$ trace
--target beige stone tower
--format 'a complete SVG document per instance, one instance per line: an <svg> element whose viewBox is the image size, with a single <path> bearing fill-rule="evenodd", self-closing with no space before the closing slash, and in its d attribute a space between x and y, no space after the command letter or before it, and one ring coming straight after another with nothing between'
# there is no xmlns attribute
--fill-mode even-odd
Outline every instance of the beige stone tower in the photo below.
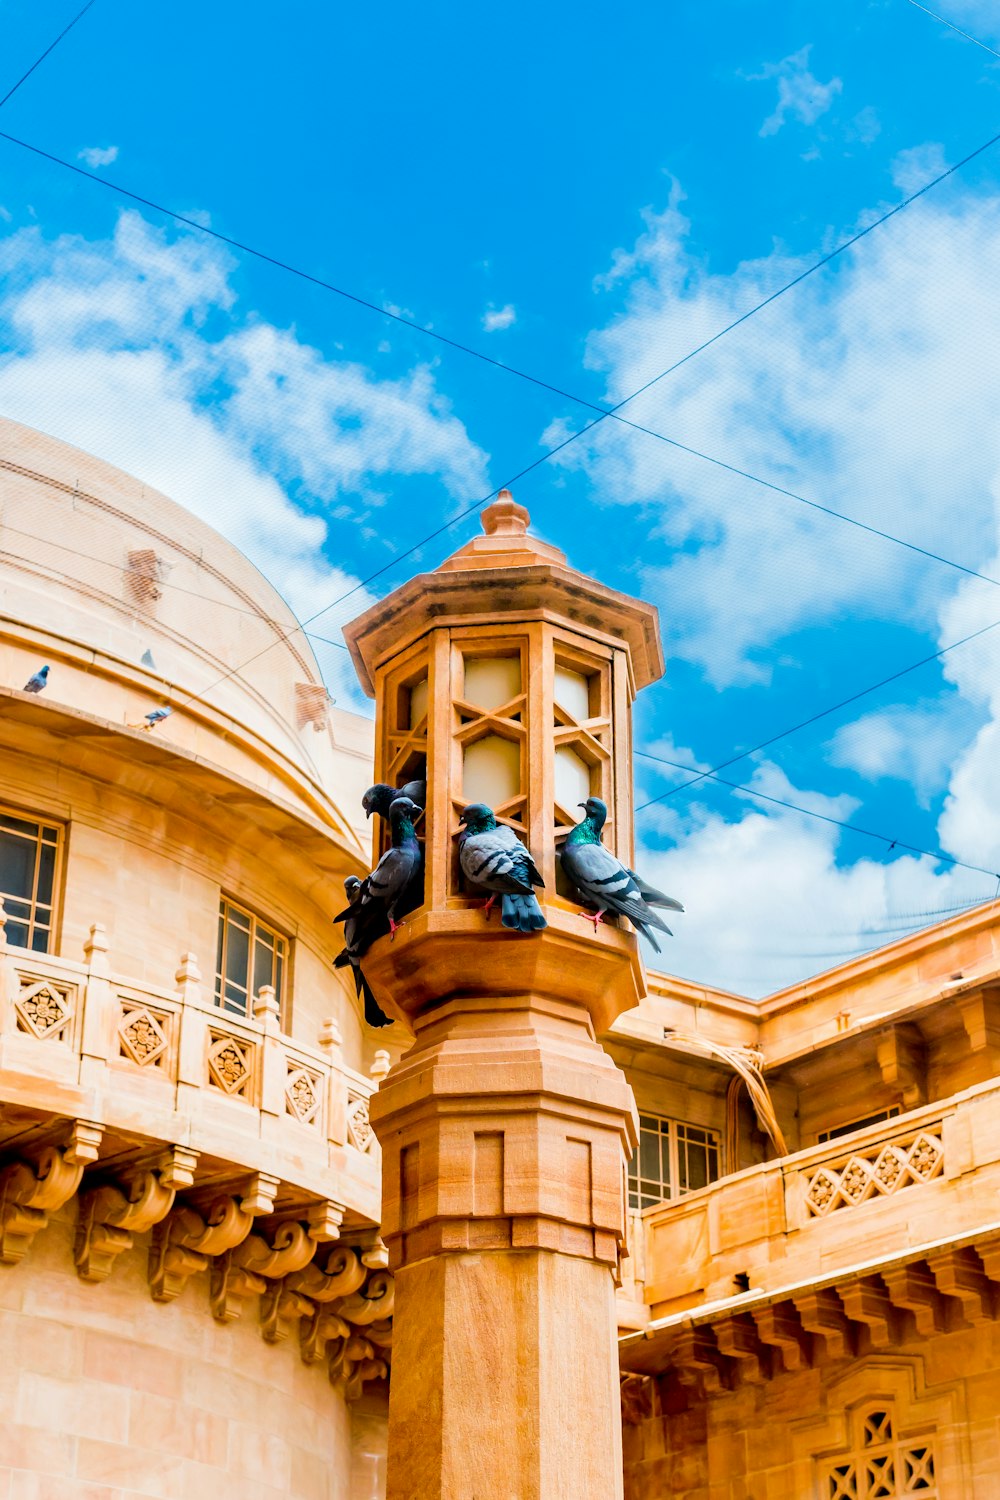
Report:
<svg viewBox="0 0 1000 1500"><path fill-rule="evenodd" d="M388 1500L607 1500L623 1492L613 1283L622 1246L624 1162L635 1142L635 1109L627 1082L594 1038L644 993L635 935L610 925L595 932L558 886L555 840L578 819L576 804L593 793L611 810L606 840L627 863L631 854L631 700L663 671L655 610L569 569L561 552L527 534L528 515L506 492L482 514L485 532L428 575L418 576L358 619L345 632L363 683L377 703L376 775L395 784L428 771L425 904L370 954L366 970L384 1008L405 1021L417 1039L372 1100L372 1121L384 1151L382 1232L396 1273L395 1348L390 1404ZM458 811L470 801L485 801L526 840L545 878L546 931L529 936L505 931L463 884L457 859Z"/></svg>

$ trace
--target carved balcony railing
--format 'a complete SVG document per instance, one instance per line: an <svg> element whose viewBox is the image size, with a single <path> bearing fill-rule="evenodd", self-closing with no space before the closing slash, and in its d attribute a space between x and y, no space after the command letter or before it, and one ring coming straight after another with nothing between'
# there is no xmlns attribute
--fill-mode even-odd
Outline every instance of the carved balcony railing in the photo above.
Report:
<svg viewBox="0 0 1000 1500"><path fill-rule="evenodd" d="M654 1319L669 1315L676 1309L730 1297L740 1291L808 1281L839 1266L863 1262L873 1251L903 1253L909 1245L934 1239L944 1222L956 1235L979 1228L988 1195L1000 1189L1000 1079L995 1079L839 1139L736 1173L678 1200L645 1210L642 1215L642 1253L635 1256L633 1300L640 1294ZM977 1174L977 1193L965 1192L970 1172Z"/></svg>
<svg viewBox="0 0 1000 1500"><path fill-rule="evenodd" d="M263 989L255 1001L253 1020L234 1017L214 1006L204 993L196 959L183 955L172 988L137 983L112 972L103 928L92 927L82 963L5 946L0 907L0 1100L37 1116L41 1133L47 1119L79 1119L142 1143L178 1146L228 1161L232 1177L261 1172L282 1184L277 1200L304 1204L313 1218L376 1225L379 1215L379 1150L367 1122L367 1102L389 1062L381 1053L371 1078L355 1072L343 1062L336 1020L328 1020L315 1047L281 1033L273 990Z"/></svg>

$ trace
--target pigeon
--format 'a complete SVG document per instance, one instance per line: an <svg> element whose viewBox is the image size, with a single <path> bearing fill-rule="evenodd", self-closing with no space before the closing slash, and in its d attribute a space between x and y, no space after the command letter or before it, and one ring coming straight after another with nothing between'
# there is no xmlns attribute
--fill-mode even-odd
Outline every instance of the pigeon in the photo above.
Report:
<svg viewBox="0 0 1000 1500"><path fill-rule="evenodd" d="M360 898L362 915L371 916L367 909L373 905L382 905L393 938L397 927L396 914L409 909L407 903L420 876L423 853L414 833L414 825L424 811L416 802L405 796L394 798L389 810L389 819L392 831L392 843L363 884L365 888Z"/></svg>
<svg viewBox="0 0 1000 1500"><path fill-rule="evenodd" d="M547 923L532 889L544 883L528 850L509 826L498 824L491 808L478 802L464 808L458 820L464 827L459 844L460 865L467 879L491 892L485 907L487 917L497 896L501 897L502 926L526 933L543 929Z"/></svg>
<svg viewBox="0 0 1000 1500"><path fill-rule="evenodd" d="M31 676L25 685L23 691L29 693L37 694L44 690L47 685L48 675L50 668L47 663L38 671Z"/></svg>
<svg viewBox="0 0 1000 1500"><path fill-rule="evenodd" d="M626 917L649 941L657 954L661 951L651 931L653 927L672 936L671 930L651 908L656 905L683 912L683 905L653 888L620 862L602 843L602 831L607 815L607 807L600 798L593 797L579 804L585 811L585 818L570 831L560 853L563 868L587 903L596 907L596 914L580 913L594 922L595 931L606 910Z"/></svg>
<svg viewBox="0 0 1000 1500"><path fill-rule="evenodd" d="M362 806L368 819L375 811L384 819L388 819L392 802L396 799L402 797L408 798L423 810L426 805L426 780L412 780L397 789L387 784L377 783L368 789L362 799Z"/></svg>
<svg viewBox="0 0 1000 1500"><path fill-rule="evenodd" d="M156 671L155 663L150 649L146 649L141 658L141 665L152 670Z"/></svg>
<svg viewBox="0 0 1000 1500"><path fill-rule="evenodd" d="M385 908L381 903L362 904L368 882L349 875L344 883L349 906L335 918L333 922L344 922L345 947L334 959L334 968L352 967L357 997L363 997L365 1021L372 1027L383 1027L391 1024L391 1018L387 1017L378 1005L361 968L361 959L373 942L390 930Z"/></svg>
<svg viewBox="0 0 1000 1500"><path fill-rule="evenodd" d="M159 724L172 714L172 709L168 706L162 706L145 715L146 728L151 731Z"/></svg>

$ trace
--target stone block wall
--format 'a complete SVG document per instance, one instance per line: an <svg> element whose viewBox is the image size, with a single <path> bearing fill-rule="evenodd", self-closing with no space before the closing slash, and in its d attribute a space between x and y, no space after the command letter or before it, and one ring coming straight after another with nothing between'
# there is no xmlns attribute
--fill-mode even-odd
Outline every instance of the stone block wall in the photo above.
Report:
<svg viewBox="0 0 1000 1500"><path fill-rule="evenodd" d="M304 1366L294 1341L266 1345L255 1325L255 1298L243 1318L222 1327L210 1317L207 1276L195 1276L177 1301L161 1306L151 1301L146 1278L145 1247L122 1254L110 1281L91 1286L78 1279L71 1262L75 1204L69 1205L38 1238L30 1257L18 1267L0 1267L0 1498L12 1500L294 1500L379 1500L385 1472L379 1469L379 1415L374 1409L355 1425L357 1454L352 1453L352 1412L321 1366Z"/></svg>

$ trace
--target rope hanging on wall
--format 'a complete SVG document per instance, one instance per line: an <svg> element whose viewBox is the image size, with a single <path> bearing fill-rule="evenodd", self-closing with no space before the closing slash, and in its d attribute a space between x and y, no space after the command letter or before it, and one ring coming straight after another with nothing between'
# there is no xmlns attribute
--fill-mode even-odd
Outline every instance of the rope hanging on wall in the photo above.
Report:
<svg viewBox="0 0 1000 1500"><path fill-rule="evenodd" d="M788 1150L764 1076L764 1053L754 1048L726 1047L696 1033L664 1027L664 1039L696 1048L721 1061L734 1070L736 1074L727 1091L726 1152L728 1171L738 1170L738 1122L737 1103L739 1082L746 1086L758 1124L771 1141L779 1157L787 1156Z"/></svg>

